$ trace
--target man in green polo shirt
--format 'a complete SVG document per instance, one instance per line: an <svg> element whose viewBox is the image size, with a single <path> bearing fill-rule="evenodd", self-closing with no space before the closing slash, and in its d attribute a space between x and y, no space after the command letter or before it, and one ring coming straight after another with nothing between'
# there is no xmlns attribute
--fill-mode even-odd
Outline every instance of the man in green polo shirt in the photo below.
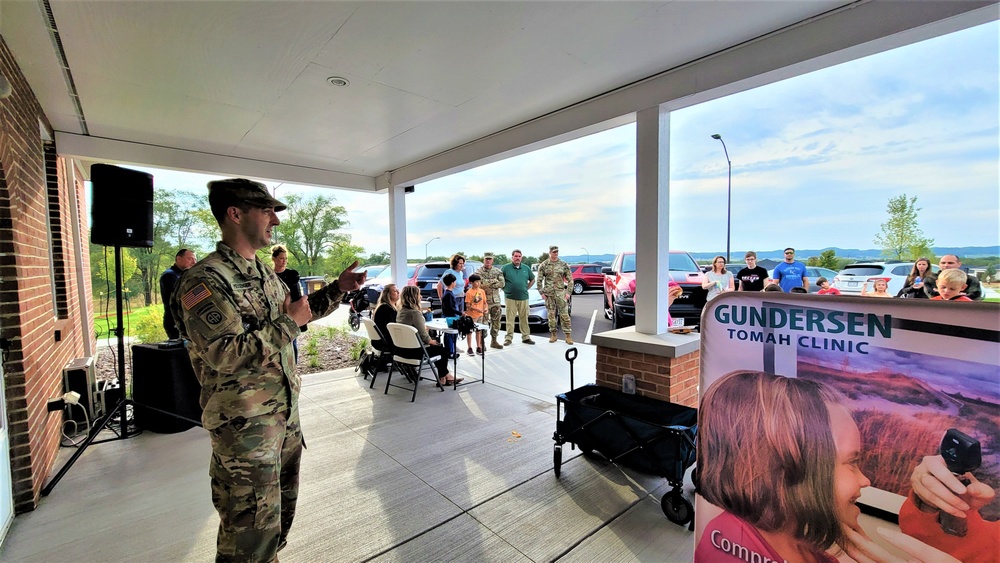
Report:
<svg viewBox="0 0 1000 563"><path fill-rule="evenodd" d="M526 266L522 266L522 260L523 256L520 250L515 249L511 256L512 262L503 266L502 271L505 280L504 291L506 303L506 327L505 346L511 345L514 333L514 319L519 318L523 344L535 344L530 336L531 332L528 322L528 289L534 284L535 278L534 273Z"/></svg>

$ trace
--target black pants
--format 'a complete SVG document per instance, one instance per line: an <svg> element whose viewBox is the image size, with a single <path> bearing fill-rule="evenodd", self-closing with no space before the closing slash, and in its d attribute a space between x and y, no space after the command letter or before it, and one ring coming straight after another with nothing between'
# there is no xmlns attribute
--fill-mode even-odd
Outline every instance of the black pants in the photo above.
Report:
<svg viewBox="0 0 1000 563"><path fill-rule="evenodd" d="M440 345L433 345L425 344L426 351L430 357L439 356L438 360L434 362L438 377L445 377L448 372L448 364L449 360L446 349ZM420 359L423 353L418 349L399 349L395 352L400 356L413 359Z"/></svg>

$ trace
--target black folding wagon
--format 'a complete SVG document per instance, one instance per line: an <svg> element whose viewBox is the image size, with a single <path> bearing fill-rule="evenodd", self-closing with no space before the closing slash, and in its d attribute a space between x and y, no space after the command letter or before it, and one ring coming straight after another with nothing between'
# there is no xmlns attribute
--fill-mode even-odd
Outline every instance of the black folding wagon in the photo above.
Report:
<svg viewBox="0 0 1000 563"><path fill-rule="evenodd" d="M616 390L591 384L557 395L557 419L554 440L553 462L556 478L561 475L562 445L569 441L586 454L597 452L612 463L623 465L638 471L664 477L673 488L662 497L661 508L670 521L682 525L693 522L694 508L681 493L685 472L695 461L695 439L697 427L697 409L637 395L629 395Z"/></svg>

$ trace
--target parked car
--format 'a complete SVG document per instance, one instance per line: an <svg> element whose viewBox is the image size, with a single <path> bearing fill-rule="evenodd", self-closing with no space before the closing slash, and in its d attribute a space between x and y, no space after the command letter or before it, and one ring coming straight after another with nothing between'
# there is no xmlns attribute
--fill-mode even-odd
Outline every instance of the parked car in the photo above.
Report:
<svg viewBox="0 0 1000 563"><path fill-rule="evenodd" d="M738 290L740 286L740 280L735 276L747 265L743 264L726 264L725 269L733 274L734 282L734 290ZM710 269L707 271L711 271L711 267Z"/></svg>
<svg viewBox="0 0 1000 563"><path fill-rule="evenodd" d="M704 277L695 260L686 251L670 251L669 258L670 279L682 286L683 292L669 309L675 324L694 325L699 324L701 312L705 304L707 291L701 287ZM625 252L617 255L610 267L602 269L605 275L604 292L604 302L605 316L612 321L612 328L618 328L634 324L635 308L633 296L629 289L629 282L635 279L635 265L636 257L634 252Z"/></svg>
<svg viewBox="0 0 1000 563"><path fill-rule="evenodd" d="M363 272L367 274L367 279L373 279L383 271L388 268L388 265L365 265L359 267L355 269L355 273L361 273Z"/></svg>
<svg viewBox="0 0 1000 563"><path fill-rule="evenodd" d="M433 261L416 265L415 269L410 275L406 285L417 286L420 290L422 299L429 302L434 316L440 316L441 310L441 304L437 292L437 283L447 270L451 268L450 263L446 261ZM480 262L467 260L463 271L466 279L484 264Z"/></svg>
<svg viewBox="0 0 1000 563"><path fill-rule="evenodd" d="M831 285L838 274L834 271L826 268L814 267L807 267L807 278L809 281L809 293L816 293L821 289L818 285L816 281L818 278L823 277L829 281Z"/></svg>
<svg viewBox="0 0 1000 563"><path fill-rule="evenodd" d="M392 273L390 268L387 265L380 273L373 278L369 277L361 288L367 292L367 296L372 305L374 306L385 285L393 282L391 278ZM412 276L417 267L417 264L407 264L407 278Z"/></svg>
<svg viewBox="0 0 1000 563"><path fill-rule="evenodd" d="M899 262L895 263L881 262L869 262L848 265L832 278L832 284L844 294L860 294L864 283L868 283L869 290L874 290L874 281L878 279L885 279L888 284L887 293L894 296L900 291L905 284L906 278L912 270L914 262ZM931 264L931 271L937 274L941 269L936 265Z"/></svg>
<svg viewBox="0 0 1000 563"><path fill-rule="evenodd" d="M580 294L589 289L602 289L604 284L604 275L601 266L594 264L578 264L570 266L573 277L573 294Z"/></svg>
<svg viewBox="0 0 1000 563"><path fill-rule="evenodd" d="M821 289L815 281L820 277L824 277L833 285L838 272L826 268L816 267L812 267L806 266L806 276L809 282L808 293L816 293ZM769 271L769 276L772 280L774 277L774 271L773 269ZM860 288L859 286L858 292L860 292Z"/></svg>
<svg viewBox="0 0 1000 563"><path fill-rule="evenodd" d="M528 291L528 300L529 312L528 319L529 329L533 331L538 330L548 332L548 313L542 296L539 292L536 287L532 286ZM500 292L501 306L501 325L502 329L506 330L506 316L505 299L503 291ZM572 314L572 293L568 302L569 313ZM519 323L517 329L520 330Z"/></svg>

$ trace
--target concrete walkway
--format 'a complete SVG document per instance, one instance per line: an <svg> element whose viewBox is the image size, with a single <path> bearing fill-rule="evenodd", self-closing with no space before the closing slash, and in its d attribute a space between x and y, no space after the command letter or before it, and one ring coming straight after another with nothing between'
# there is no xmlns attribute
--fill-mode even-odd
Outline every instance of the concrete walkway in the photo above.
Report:
<svg viewBox="0 0 1000 563"><path fill-rule="evenodd" d="M486 354L487 381L442 392L425 381L412 404L406 391L396 388L384 395L385 374L380 374L375 390L351 369L305 376L300 408L308 448L304 456L298 515L282 561L691 561L693 553L691 532L666 520L658 501L669 487L662 478L638 474L581 455L565 446L560 479L552 471L556 409L554 395L569 389L569 364L562 358L568 346L540 341L534 346L520 345ZM207 433L198 428L177 434L144 433L135 438L91 446L37 510L17 517L0 552L2 561L212 561L218 520L210 501L207 467L210 451ZM582 345L575 367L577 386L594 379L593 347ZM481 368L476 358L459 359L459 373L466 378ZM56 467L72 452L64 448Z"/></svg>

